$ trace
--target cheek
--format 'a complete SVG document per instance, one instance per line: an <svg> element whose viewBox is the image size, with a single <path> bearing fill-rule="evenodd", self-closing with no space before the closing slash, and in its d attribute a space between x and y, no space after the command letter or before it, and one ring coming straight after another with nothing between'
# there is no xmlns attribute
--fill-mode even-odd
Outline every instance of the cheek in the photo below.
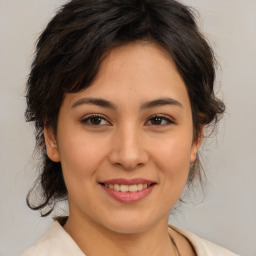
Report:
<svg viewBox="0 0 256 256"><path fill-rule="evenodd" d="M161 194L167 196L164 198L161 197L158 199L163 201L163 205L168 206L168 212L172 208L179 199L186 185L187 180L189 172L190 161L189 160L189 154L188 149L184 145L173 142L168 145L168 149L161 148L161 157L158 162L160 166L159 168L162 170L160 180L163 184Z"/></svg>
<svg viewBox="0 0 256 256"><path fill-rule="evenodd" d="M180 135L182 136L170 136L170 138L166 138L162 140L162 143L159 143L155 148L155 155L158 155L159 163L164 165L167 167L177 167L185 165L185 166L189 166L191 154L192 142L192 136L187 136L184 134Z"/></svg>
<svg viewBox="0 0 256 256"><path fill-rule="evenodd" d="M155 162L157 163L158 167L161 171L162 177L165 183L170 183L174 184L173 188L184 187L186 182L189 170L190 162L191 148L191 144L190 137L186 138L185 136L182 137L175 137L171 139L165 139L166 143L159 144L157 148L157 152L156 149L154 154L156 158Z"/></svg>
<svg viewBox="0 0 256 256"><path fill-rule="evenodd" d="M80 134L76 134L76 135L60 139L61 143L59 146L60 150L59 149L60 159L61 163L64 177L68 188L68 184L74 185L83 183L88 183L93 180L95 180L95 173L97 169L103 160L105 155L104 146L102 143L96 143L95 140L89 137L86 137Z"/></svg>
<svg viewBox="0 0 256 256"><path fill-rule="evenodd" d="M95 201L93 196L87 196L93 192L98 185L96 179L97 171L102 162L102 159L104 159L104 147L100 144L93 142L88 138L84 138L80 136L73 136L72 140L63 139L62 142L60 154L62 168L64 180L68 191L69 203L84 212L83 205L89 205L91 209L97 207L97 203ZM101 150L100 148L96 145L101 145Z"/></svg>

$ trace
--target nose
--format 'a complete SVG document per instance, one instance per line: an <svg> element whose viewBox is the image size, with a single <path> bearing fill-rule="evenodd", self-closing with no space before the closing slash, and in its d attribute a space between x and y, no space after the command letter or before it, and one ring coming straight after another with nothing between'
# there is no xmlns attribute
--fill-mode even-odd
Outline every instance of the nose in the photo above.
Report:
<svg viewBox="0 0 256 256"><path fill-rule="evenodd" d="M109 159L112 164L121 167L126 170L135 170L137 167L145 165L149 159L148 154L145 147L145 143L143 141L143 137L141 133L135 128L131 127L127 127L123 129L119 129L114 136L111 147L111 151L109 155Z"/></svg>

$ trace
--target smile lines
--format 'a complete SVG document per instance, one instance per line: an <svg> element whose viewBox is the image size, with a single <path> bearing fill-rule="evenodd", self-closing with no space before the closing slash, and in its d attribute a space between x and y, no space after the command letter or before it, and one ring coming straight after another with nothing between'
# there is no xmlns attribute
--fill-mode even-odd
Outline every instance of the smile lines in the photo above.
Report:
<svg viewBox="0 0 256 256"><path fill-rule="evenodd" d="M140 191L149 187L151 185L149 184L139 184L127 185L121 184L123 185L115 184L109 184L103 183L105 184L101 184L108 188L112 190L114 190L120 192L135 192Z"/></svg>

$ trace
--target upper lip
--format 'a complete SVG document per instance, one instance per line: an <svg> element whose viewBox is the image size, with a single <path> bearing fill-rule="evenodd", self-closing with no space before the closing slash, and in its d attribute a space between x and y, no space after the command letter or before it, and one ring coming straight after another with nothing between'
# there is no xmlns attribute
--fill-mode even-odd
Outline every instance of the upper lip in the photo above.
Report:
<svg viewBox="0 0 256 256"><path fill-rule="evenodd" d="M127 179L121 178L115 178L117 179L113 179L101 181L98 183L111 184L119 184L126 185L143 184L147 184L149 185L152 184L157 182L151 180L140 178Z"/></svg>

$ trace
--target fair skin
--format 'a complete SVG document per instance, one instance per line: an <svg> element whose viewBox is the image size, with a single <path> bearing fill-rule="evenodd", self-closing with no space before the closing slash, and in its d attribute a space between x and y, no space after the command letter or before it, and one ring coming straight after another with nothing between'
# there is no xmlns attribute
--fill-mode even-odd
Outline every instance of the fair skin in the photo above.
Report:
<svg viewBox="0 0 256 256"><path fill-rule="evenodd" d="M48 157L55 162L61 162L64 178L68 192L70 215L64 227L81 249L87 255L106 255L130 256L141 255L178 255L171 241L167 229L169 212L182 193L187 179L190 163L194 162L200 143L193 139L193 131L191 107L186 87L174 64L166 52L161 48L151 43L135 42L113 49L103 62L99 73L93 84L85 90L71 94L66 94L60 110L56 137L49 129L45 128L45 135ZM191 246L187 240L171 229L172 235L177 243L181 255L195 255ZM129 189L128 185L135 185L135 192L115 192L109 183L124 183L123 189ZM146 187L138 188L145 183L149 183ZM123 179L118 181L114 179Z"/></svg>

